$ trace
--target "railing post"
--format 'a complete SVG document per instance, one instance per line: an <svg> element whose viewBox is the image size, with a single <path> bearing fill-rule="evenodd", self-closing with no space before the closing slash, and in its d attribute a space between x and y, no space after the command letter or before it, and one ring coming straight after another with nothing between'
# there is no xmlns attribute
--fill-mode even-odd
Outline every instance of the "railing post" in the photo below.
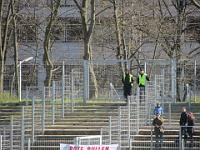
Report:
<svg viewBox="0 0 200 150"><path fill-rule="evenodd" d="M170 126L171 122L171 103L169 103L169 111L168 116L169 114L168 118L169 116L168 123Z"/></svg>
<svg viewBox="0 0 200 150"><path fill-rule="evenodd" d="M22 106L22 110L21 123L21 150L24 150L24 128L25 130L24 125L24 106Z"/></svg>
<svg viewBox="0 0 200 150"><path fill-rule="evenodd" d="M181 143L182 143L181 147L182 145L182 149L180 150L184 150L184 147L185 139L182 139Z"/></svg>
<svg viewBox="0 0 200 150"><path fill-rule="evenodd" d="M30 150L30 146L31 146L30 142L30 138L28 138L28 150Z"/></svg>
<svg viewBox="0 0 200 150"><path fill-rule="evenodd" d="M196 76L197 72L196 69L197 71L196 66L196 61L195 59L194 66L194 101L196 104L196 99L197 87L196 83L197 81L196 77L198 76Z"/></svg>
<svg viewBox="0 0 200 150"><path fill-rule="evenodd" d="M130 141L128 141L129 145L129 150L132 150L132 139L131 138L127 139Z"/></svg>
<svg viewBox="0 0 200 150"><path fill-rule="evenodd" d="M149 106L150 104L149 109L148 113L149 111L148 116L148 125L151 125L151 117L152 111L151 113L152 105L150 102Z"/></svg>
<svg viewBox="0 0 200 150"><path fill-rule="evenodd" d="M10 116L10 150L13 150L13 116Z"/></svg>
<svg viewBox="0 0 200 150"><path fill-rule="evenodd" d="M181 130L182 126L180 126L179 131L179 150L182 150L182 134L181 132L182 128Z"/></svg>
<svg viewBox="0 0 200 150"><path fill-rule="evenodd" d="M62 67L63 65L62 70L62 118L64 118L64 114L65 110L63 109L65 109L64 105L65 95L65 63L63 60L63 64Z"/></svg>
<svg viewBox="0 0 200 150"><path fill-rule="evenodd" d="M43 87L42 94L42 132L44 135L45 123L45 87Z"/></svg>
<svg viewBox="0 0 200 150"><path fill-rule="evenodd" d="M72 68L71 75L71 112L75 111L74 110L74 81L73 70Z"/></svg>
<svg viewBox="0 0 200 150"><path fill-rule="evenodd" d="M165 71L163 66L162 71L162 93L161 100L162 98L161 102L162 100L162 105L164 105L164 100L165 92L164 94L165 88L164 89L165 84L164 86L165 82L164 79L165 75ZM163 106L163 110L164 112L164 108Z"/></svg>
<svg viewBox="0 0 200 150"><path fill-rule="evenodd" d="M140 109L139 102L140 100L139 87L137 89L136 104L137 105L136 110L136 125L137 135L139 132L139 124L140 116L139 118L140 114Z"/></svg>
<svg viewBox="0 0 200 150"><path fill-rule="evenodd" d="M28 106L28 87L26 85L26 106Z"/></svg>
<svg viewBox="0 0 200 150"><path fill-rule="evenodd" d="M53 81L52 84L52 123L54 126L55 114L55 81Z"/></svg>
<svg viewBox="0 0 200 150"><path fill-rule="evenodd" d="M155 75L154 83L155 91L154 95L155 93L155 102L158 98L157 97L157 87L156 74Z"/></svg>
<svg viewBox="0 0 200 150"><path fill-rule="evenodd" d="M2 150L2 135L0 135L0 150Z"/></svg>
<svg viewBox="0 0 200 150"><path fill-rule="evenodd" d="M119 148L121 148L121 106L118 106L118 140Z"/></svg>
<svg viewBox="0 0 200 150"><path fill-rule="evenodd" d="M128 103L127 101L128 107L127 105L128 109L128 119L127 117L128 121L128 139L130 139L130 101L131 99L130 98L132 97L128 96Z"/></svg>
<svg viewBox="0 0 200 150"><path fill-rule="evenodd" d="M112 134L111 129L112 129L111 126L111 116L109 116L109 142L110 146L112 142L111 143L112 138L111 135L112 137L111 132Z"/></svg>
<svg viewBox="0 0 200 150"><path fill-rule="evenodd" d="M151 150L153 150L153 126L151 126Z"/></svg>
<svg viewBox="0 0 200 150"><path fill-rule="evenodd" d="M35 114L34 116L35 110L35 100L33 96L32 101L32 143L34 143L34 132L35 128L34 124L34 120Z"/></svg>

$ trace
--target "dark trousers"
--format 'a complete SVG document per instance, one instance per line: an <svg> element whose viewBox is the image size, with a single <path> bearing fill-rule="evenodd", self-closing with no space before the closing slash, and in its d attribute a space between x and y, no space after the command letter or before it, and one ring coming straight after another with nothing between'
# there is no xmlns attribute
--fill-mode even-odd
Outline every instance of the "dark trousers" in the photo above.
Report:
<svg viewBox="0 0 200 150"><path fill-rule="evenodd" d="M131 95L131 88L133 87L129 86L124 86L124 96L126 100L127 98L127 97Z"/></svg>
<svg viewBox="0 0 200 150"><path fill-rule="evenodd" d="M154 146L158 147L161 147L163 143L163 133L161 131L160 134L156 134L156 145Z"/></svg>
<svg viewBox="0 0 200 150"><path fill-rule="evenodd" d="M189 131L187 131L189 136L190 142L190 147L193 146L193 128L188 128L187 130Z"/></svg>
<svg viewBox="0 0 200 150"><path fill-rule="evenodd" d="M184 126L186 125L180 125L181 127L181 136L184 135L184 138L186 141L187 137L187 132L186 128L188 128Z"/></svg>
<svg viewBox="0 0 200 150"><path fill-rule="evenodd" d="M139 86L140 92L140 103L143 101L145 101L145 86Z"/></svg>

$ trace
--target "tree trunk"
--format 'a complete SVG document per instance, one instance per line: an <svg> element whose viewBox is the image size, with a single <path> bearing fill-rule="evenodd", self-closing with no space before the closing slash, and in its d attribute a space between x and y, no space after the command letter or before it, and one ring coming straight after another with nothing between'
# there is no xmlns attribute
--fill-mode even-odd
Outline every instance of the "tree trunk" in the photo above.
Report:
<svg viewBox="0 0 200 150"><path fill-rule="evenodd" d="M51 37L51 33L54 23L55 25L56 17L57 17L60 5L60 2L61 0L56 1L55 4L54 4L52 0L51 1L51 8L52 8L49 22L48 22L45 32L45 39L43 45L44 49L43 60L44 67L46 71L46 77L44 83L44 85L48 87L51 86L51 82L53 74L53 70L54 66L52 62L51 63L50 53L49 55L51 47L50 41Z"/></svg>
<svg viewBox="0 0 200 150"><path fill-rule="evenodd" d="M84 54L83 59L86 60L92 60L92 52L91 39L95 23L95 0L91 0L90 3L91 7L90 14L90 21L88 24L88 16L87 18L88 12L88 6L89 0L82 0L82 4L81 7L77 1L78 0L74 0L75 3L80 11L82 26L83 37L84 49ZM90 83L89 94L89 98L95 97L96 99L98 96L98 84L97 86L96 76L94 71L93 64L89 64L89 68L91 75L89 85Z"/></svg>
<svg viewBox="0 0 200 150"><path fill-rule="evenodd" d="M5 25L1 22L3 22L3 15L4 7L3 9L4 1L5 0L1 0L0 3L0 36L1 34L0 43L0 93L3 93L4 87L4 72L6 57L6 53L7 41L9 26L11 14L11 2L13 1L10 1L9 5L8 12L5 19L6 19ZM2 30L2 26L4 26L4 30Z"/></svg>

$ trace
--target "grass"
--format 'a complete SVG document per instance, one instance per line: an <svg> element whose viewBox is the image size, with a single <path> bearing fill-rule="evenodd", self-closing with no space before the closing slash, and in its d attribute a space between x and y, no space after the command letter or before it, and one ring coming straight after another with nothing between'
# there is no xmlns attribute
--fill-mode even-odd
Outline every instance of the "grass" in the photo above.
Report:
<svg viewBox="0 0 200 150"><path fill-rule="evenodd" d="M24 105L26 101L27 100L23 100L20 102L18 97L16 96L10 95L10 93L6 92L2 93L4 94L0 94L0 104L5 105L9 105L7 104L15 106Z"/></svg>
<svg viewBox="0 0 200 150"><path fill-rule="evenodd" d="M19 98L16 96L11 96L10 93L6 92L2 93L4 94L0 94L0 103L18 103L19 102Z"/></svg>
<svg viewBox="0 0 200 150"><path fill-rule="evenodd" d="M21 103L25 103L26 100L24 99L20 102L19 103L19 98L16 96L9 95L11 94L7 92L2 93L4 94L0 94L0 104L9 103L17 103L17 104ZM99 103L103 102L107 102L110 100L87 100L87 103L94 103L101 102ZM83 99L74 99L76 100L72 100L76 103L83 103ZM56 99L56 102L54 103L58 104L62 104L62 100L60 99ZM200 103L200 96L197 96L196 99L196 103ZM69 99L65 99L65 103L71 103L71 100ZM191 97L191 102L194 103L194 97ZM48 102L47 101L51 102L53 100L49 99L48 101L48 99L44 101ZM30 104L32 100L29 100L29 102ZM184 101L183 103L185 103Z"/></svg>

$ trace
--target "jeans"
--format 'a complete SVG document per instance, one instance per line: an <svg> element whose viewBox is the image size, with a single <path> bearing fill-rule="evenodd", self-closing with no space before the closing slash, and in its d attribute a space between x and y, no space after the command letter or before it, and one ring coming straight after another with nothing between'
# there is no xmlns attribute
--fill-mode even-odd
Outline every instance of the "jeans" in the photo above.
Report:
<svg viewBox="0 0 200 150"><path fill-rule="evenodd" d="M161 131L160 134L156 134L156 147L159 146L161 147L163 144L163 133ZM159 143L159 141L160 141L160 142Z"/></svg>

